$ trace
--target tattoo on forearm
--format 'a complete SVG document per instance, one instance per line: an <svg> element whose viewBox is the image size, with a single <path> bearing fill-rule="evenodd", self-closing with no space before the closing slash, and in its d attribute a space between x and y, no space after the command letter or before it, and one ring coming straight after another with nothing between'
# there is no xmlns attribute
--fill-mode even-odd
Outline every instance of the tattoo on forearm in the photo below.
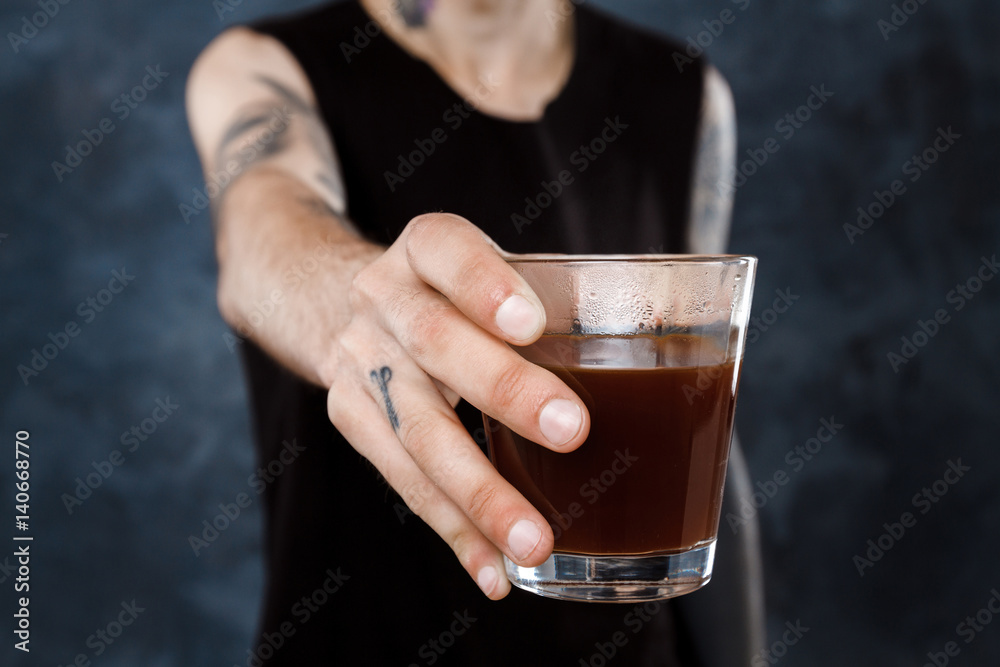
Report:
<svg viewBox="0 0 1000 667"><path fill-rule="evenodd" d="M379 387L383 396L388 419L394 431L398 432L399 426L399 420L388 391L388 383L392 378L392 371L387 365L380 369L371 371L370 376Z"/></svg>

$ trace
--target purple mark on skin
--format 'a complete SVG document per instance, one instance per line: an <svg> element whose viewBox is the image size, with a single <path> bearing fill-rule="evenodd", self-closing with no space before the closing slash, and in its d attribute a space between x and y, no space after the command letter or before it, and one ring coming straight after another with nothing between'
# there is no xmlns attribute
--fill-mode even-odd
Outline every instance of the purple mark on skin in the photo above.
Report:
<svg viewBox="0 0 1000 667"><path fill-rule="evenodd" d="M421 27L425 25L427 16L432 9L434 4L434 0L399 0L399 12L408 27Z"/></svg>

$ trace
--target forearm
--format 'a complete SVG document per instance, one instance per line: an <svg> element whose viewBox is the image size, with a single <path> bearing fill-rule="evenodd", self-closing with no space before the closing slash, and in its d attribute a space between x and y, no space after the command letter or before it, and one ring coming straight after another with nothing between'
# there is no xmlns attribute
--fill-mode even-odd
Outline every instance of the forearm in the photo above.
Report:
<svg viewBox="0 0 1000 667"><path fill-rule="evenodd" d="M381 255L385 249L362 238L308 186L283 170L261 166L244 174L229 187L217 215L217 251L219 266L218 304L223 317L242 336L251 339L286 366L312 383L327 385L332 373L331 342L350 320L349 288L355 273Z"/></svg>

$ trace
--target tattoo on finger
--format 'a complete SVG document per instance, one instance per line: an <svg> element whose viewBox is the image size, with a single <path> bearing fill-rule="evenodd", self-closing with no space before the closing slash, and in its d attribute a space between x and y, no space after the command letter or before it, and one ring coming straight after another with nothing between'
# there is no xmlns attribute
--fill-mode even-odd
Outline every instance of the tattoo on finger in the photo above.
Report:
<svg viewBox="0 0 1000 667"><path fill-rule="evenodd" d="M394 430L398 432L399 426L399 420L388 391L388 384L392 377L392 371L388 366L384 366L380 369L371 371L370 376L374 382L378 385L383 397L388 419Z"/></svg>

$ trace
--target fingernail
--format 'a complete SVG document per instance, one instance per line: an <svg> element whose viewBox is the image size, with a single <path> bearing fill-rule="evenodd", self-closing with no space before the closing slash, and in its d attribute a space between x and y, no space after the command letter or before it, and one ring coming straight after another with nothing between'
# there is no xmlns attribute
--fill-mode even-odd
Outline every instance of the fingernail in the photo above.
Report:
<svg viewBox="0 0 1000 667"><path fill-rule="evenodd" d="M537 308L530 303L525 297L518 295L512 295L497 310L495 319L498 328L511 338L515 340L525 340L531 338L541 326L541 319Z"/></svg>
<svg viewBox="0 0 1000 667"><path fill-rule="evenodd" d="M495 567L491 566L486 566L481 569L477 576L477 583L485 595L489 596L493 593L499 580L499 576Z"/></svg>
<svg viewBox="0 0 1000 667"><path fill-rule="evenodd" d="M575 436L581 428L583 415L579 407L573 402L563 399L553 399L542 410L539 420L539 426L542 433L551 444L555 446L563 445Z"/></svg>
<svg viewBox="0 0 1000 667"><path fill-rule="evenodd" d="M516 561L522 561L530 556L541 539L542 534L539 528L532 522L528 520L520 520L513 526L508 535L508 546Z"/></svg>

